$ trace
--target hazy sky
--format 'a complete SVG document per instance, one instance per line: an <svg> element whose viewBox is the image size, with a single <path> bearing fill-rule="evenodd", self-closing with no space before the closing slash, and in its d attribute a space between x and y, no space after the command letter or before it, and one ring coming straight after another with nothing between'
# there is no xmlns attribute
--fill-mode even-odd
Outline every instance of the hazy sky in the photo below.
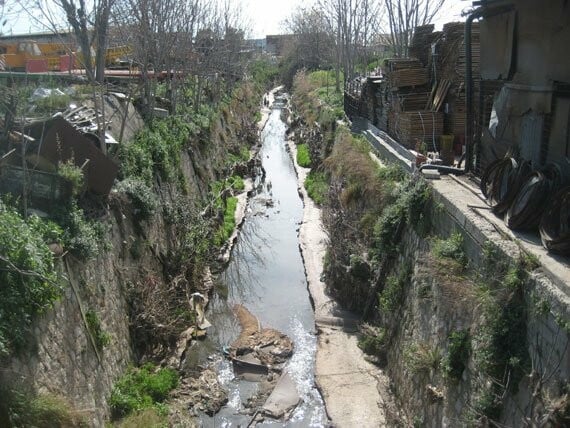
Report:
<svg viewBox="0 0 570 428"><path fill-rule="evenodd" d="M256 38L262 38L269 34L277 34L283 32L282 23L296 8L309 6L313 0L241 0L244 16L249 17L250 25L252 32L251 37ZM5 14L8 19L1 31L5 34L19 34L39 31L43 30L32 24L24 12L17 13L14 12ZM443 23L460 19L461 10L469 6L472 2L463 0L448 0L441 17L436 22L440 28Z"/></svg>
<svg viewBox="0 0 570 428"><path fill-rule="evenodd" d="M241 0L244 7L244 13L248 13L252 19L253 35L254 38L261 38L268 34L281 33L281 24L291 13L297 6L306 7L314 2L310 0ZM448 0L436 24L439 28L446 22L464 20L461 16L461 12L464 8L468 8L471 4L471 0Z"/></svg>

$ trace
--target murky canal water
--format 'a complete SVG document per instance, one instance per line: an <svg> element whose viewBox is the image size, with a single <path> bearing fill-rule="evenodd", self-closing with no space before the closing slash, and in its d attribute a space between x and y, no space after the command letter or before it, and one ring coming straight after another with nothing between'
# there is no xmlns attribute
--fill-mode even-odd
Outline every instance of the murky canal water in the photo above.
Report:
<svg viewBox="0 0 570 428"><path fill-rule="evenodd" d="M260 154L266 175L265 180L259 183L259 189L249 202L246 219L232 254L232 258L225 272L221 275L222 287L228 293L219 293L211 300L207 317L214 327L209 329L207 338L201 347L201 353L217 360L219 377L229 392L229 404L213 417L201 417L203 427L227 427L248 426L252 416L239 413L244 410L243 404L256 390L258 384L235 379L231 364L221 356L220 350L237 338L240 328L232 312L233 304L240 303L261 320L262 326L274 328L286 334L294 341L295 347L294 355L285 368L294 380L302 400L288 422L266 421L256 426L320 427L326 424L326 416L322 400L314 385L314 362L316 347L316 338L314 332L314 317L308 293L303 264L298 246L298 230L302 217L302 203L297 192L297 180L292 162L286 149L285 136L286 126L280 118L281 110L274 109L262 134L263 147Z"/></svg>

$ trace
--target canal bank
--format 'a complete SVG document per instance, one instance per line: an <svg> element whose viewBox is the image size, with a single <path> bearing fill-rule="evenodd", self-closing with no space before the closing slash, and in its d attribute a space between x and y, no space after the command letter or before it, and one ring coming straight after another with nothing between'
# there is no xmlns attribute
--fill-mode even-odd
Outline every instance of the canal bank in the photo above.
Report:
<svg viewBox="0 0 570 428"><path fill-rule="evenodd" d="M321 218L321 210L307 194L304 183L310 169L299 166L296 160L296 145L291 137L287 142L298 178L298 191L303 201L303 217L299 231L299 245L304 263L308 286L313 304L318 335L315 368L315 381L323 397L328 415L333 425L337 427L377 427L386 426L386 414L394 405L389 392L389 380L385 373L375 365L367 361L363 352L358 346L356 331L358 316L342 309L325 291L325 284L321 280L328 237L324 230Z"/></svg>

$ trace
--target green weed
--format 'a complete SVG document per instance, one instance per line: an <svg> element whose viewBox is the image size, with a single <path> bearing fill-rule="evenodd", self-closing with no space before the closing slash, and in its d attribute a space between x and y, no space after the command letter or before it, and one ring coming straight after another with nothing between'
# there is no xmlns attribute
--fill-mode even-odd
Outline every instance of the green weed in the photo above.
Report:
<svg viewBox="0 0 570 428"><path fill-rule="evenodd" d="M305 180L304 186L307 191L308 196L316 203L320 205L324 204L326 202L328 194L329 186L326 174L320 172L310 171Z"/></svg>
<svg viewBox="0 0 570 428"><path fill-rule="evenodd" d="M449 340L448 353L444 360L443 368L446 375L453 379L460 380L466 365L467 361L471 349L469 332L466 330L461 330L459 331L455 331L450 334L448 340Z"/></svg>
<svg viewBox="0 0 570 428"><path fill-rule="evenodd" d="M308 146L305 144L301 144L297 145L297 152L296 159L298 164L302 167L307 167L307 168L311 166L311 160Z"/></svg>
<svg viewBox="0 0 570 428"><path fill-rule="evenodd" d="M178 385L179 377L176 371L169 368L165 368L157 369L152 363L148 363L139 368L131 368L117 381L113 387L109 401L114 417L123 417L132 413L153 407L163 411L164 407L160 403L167 399L169 392Z"/></svg>
<svg viewBox="0 0 570 428"><path fill-rule="evenodd" d="M95 342L95 344L99 351L103 350L103 348L109 344L111 340L110 336L107 332L103 330L101 324L98 314L92 310L88 310L85 315L86 320L89 331Z"/></svg>
<svg viewBox="0 0 570 428"><path fill-rule="evenodd" d="M0 201L0 271L0 348L0 356L5 356L21 348L25 344L32 321L36 316L52 306L62 292L62 284L54 266L53 255L46 244L61 239L61 230L51 222L47 223L37 217L33 216L26 221L12 208Z"/></svg>

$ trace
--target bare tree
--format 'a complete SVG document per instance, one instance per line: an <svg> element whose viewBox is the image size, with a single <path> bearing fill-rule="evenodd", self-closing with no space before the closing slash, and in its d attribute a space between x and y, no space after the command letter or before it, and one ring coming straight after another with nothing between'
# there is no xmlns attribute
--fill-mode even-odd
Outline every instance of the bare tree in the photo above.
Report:
<svg viewBox="0 0 570 428"><path fill-rule="evenodd" d="M294 55L299 67L310 69L322 68L332 64L334 53L333 55L335 41L334 36L331 32L326 19L318 9L313 8L309 9L301 9L293 13L285 22L286 28L295 36L288 50L289 55Z"/></svg>
<svg viewBox="0 0 570 428"><path fill-rule="evenodd" d="M442 9L447 0L382 0L386 11L388 24L390 31L390 40L396 56L401 57L407 56L410 42L415 28L419 26L431 23L432 21Z"/></svg>
<svg viewBox="0 0 570 428"><path fill-rule="evenodd" d="M74 34L81 52L82 60L86 75L90 82L103 83L106 55L110 14L115 0L17 0L18 4L26 11L32 20L51 31L60 31L66 24L70 26Z"/></svg>
<svg viewBox="0 0 570 428"><path fill-rule="evenodd" d="M318 6L328 21L328 25L336 40L335 46L337 78L337 90L340 85L340 69L344 71L345 80L352 78L356 70L356 65L359 61L366 60L368 53L368 49L378 30L381 11L377 0L318 0Z"/></svg>

